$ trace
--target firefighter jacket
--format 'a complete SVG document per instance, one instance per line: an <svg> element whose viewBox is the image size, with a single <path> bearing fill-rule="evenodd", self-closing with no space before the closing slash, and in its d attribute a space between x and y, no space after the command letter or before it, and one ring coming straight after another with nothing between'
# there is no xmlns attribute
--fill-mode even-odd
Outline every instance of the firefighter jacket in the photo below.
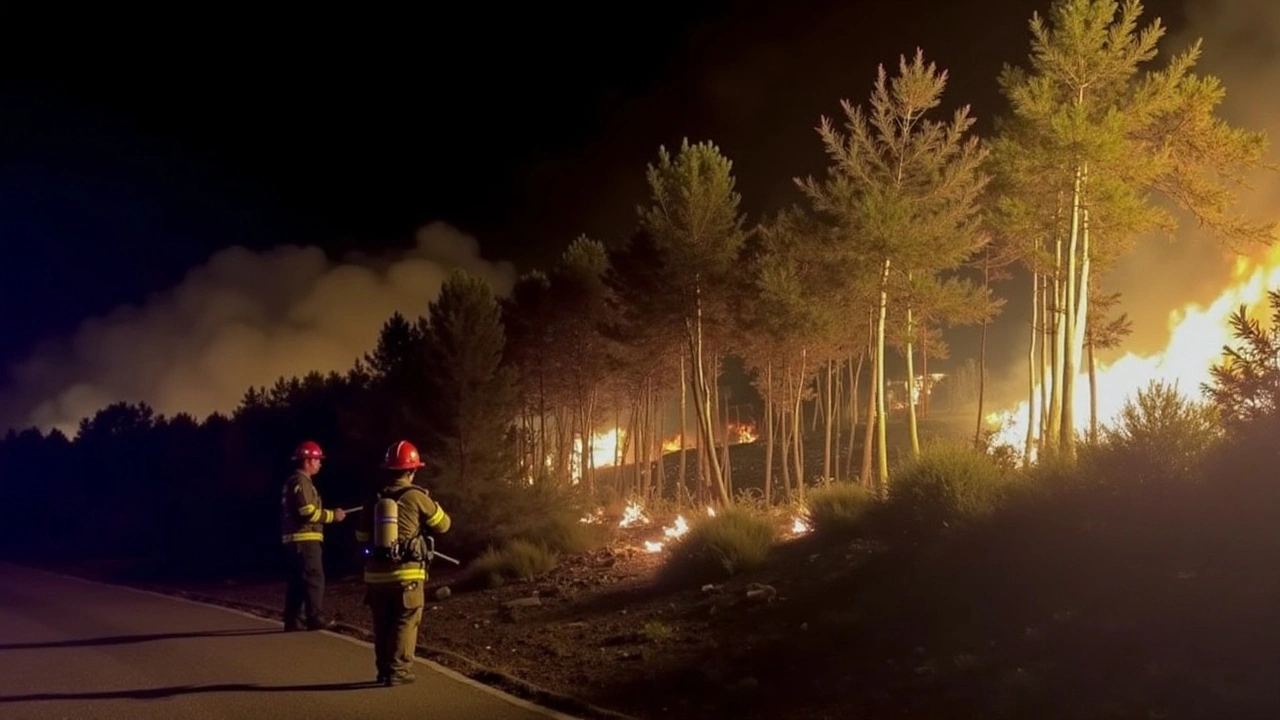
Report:
<svg viewBox="0 0 1280 720"><path fill-rule="evenodd" d="M281 505L282 509L282 542L286 544L308 541L323 541L323 525L334 522L335 514L333 510L323 508L321 499L310 476L299 470L289 477L282 489Z"/></svg>
<svg viewBox="0 0 1280 720"><path fill-rule="evenodd" d="M372 543L375 508L378 500L384 497L396 498L397 507L397 537L401 546L407 546L420 540L423 533L428 531L440 534L446 533L451 525L451 520L440 505L433 500L426 489L412 484L410 480L400 480L385 486L365 504L360 516L356 534L356 540L367 547ZM395 583L410 581L425 581L427 577L426 562L406 559L397 562L370 556L366 563L363 577L366 583L374 584Z"/></svg>

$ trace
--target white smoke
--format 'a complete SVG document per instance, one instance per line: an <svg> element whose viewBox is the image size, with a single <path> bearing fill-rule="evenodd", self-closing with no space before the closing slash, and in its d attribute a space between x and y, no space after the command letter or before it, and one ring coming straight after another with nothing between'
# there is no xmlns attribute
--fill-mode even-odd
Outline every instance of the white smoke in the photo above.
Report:
<svg viewBox="0 0 1280 720"><path fill-rule="evenodd" d="M282 246L255 253L240 246L221 250L168 291L151 296L140 306L124 306L83 322L72 337L49 341L11 369L11 384L0 395L0 426L56 428L73 435L81 419L114 401L144 402L163 414L189 413L198 418L234 409L249 386L272 385L278 378L349 369L354 361L373 348L383 322L397 310L411 319L424 313L452 269L462 268L487 280L498 294L507 293L517 274L511 263L483 260L477 240L445 224L435 222L417 231L415 247L396 258L353 257L335 264L317 247Z"/></svg>

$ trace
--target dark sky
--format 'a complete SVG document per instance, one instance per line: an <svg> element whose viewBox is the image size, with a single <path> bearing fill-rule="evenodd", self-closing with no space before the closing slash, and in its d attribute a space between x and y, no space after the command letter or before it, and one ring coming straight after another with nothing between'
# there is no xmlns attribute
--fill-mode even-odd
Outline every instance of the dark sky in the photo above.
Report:
<svg viewBox="0 0 1280 720"><path fill-rule="evenodd" d="M880 2L625 3L509 10L496 6L388 14L351 8L335 14L246 14L83 18L79 31L36 19L7 16L0 98L0 360L7 364L41 338L71 333L82 319L173 286L218 248L237 243L255 249L286 243L318 245L336 255L348 250L408 247L414 229L432 220L444 220L477 237L487 258L543 264L580 232L608 240L628 233L645 192L644 169L660 145L712 138L733 160L751 219L798 198L791 177L822 171L824 159L813 128L821 114L838 114L840 98L865 99L878 63L892 64L918 46L951 73L950 101L972 103L982 131L1002 108L994 87L1001 63L1025 60L1030 13L1049 4L1016 0ZM1148 2L1148 11L1177 25L1181 2Z"/></svg>

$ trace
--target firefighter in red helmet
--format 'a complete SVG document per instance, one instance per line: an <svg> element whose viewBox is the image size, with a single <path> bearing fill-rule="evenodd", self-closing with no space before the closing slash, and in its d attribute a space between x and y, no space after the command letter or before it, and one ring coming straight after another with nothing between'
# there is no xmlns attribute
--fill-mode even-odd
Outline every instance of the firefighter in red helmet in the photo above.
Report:
<svg viewBox="0 0 1280 720"><path fill-rule="evenodd" d="M286 549L288 566L284 616L284 628L290 631L305 628L310 630L331 629L337 624L323 615L323 600L325 580L322 558L323 525L343 521L346 513L341 509L325 509L313 481L325 456L318 443L308 440L299 444L293 456L297 468L283 485L281 501L282 515L282 541Z"/></svg>
<svg viewBox="0 0 1280 720"><path fill-rule="evenodd" d="M432 499L427 490L413 483L415 472L424 465L414 444L400 440L388 448L382 464L385 475L376 494L363 508L355 537L365 548L366 603L370 606L374 629L375 662L378 682L387 686L414 682L412 666L425 598L424 589L430 555L423 532L446 533L452 522L441 506Z"/></svg>

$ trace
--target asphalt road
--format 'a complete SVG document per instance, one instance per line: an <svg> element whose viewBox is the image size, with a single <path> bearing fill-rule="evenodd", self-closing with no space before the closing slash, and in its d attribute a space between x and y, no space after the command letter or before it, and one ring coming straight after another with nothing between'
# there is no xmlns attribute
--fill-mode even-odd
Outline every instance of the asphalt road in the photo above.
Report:
<svg viewBox="0 0 1280 720"><path fill-rule="evenodd" d="M431 663L418 662L416 684L386 688L372 684L374 669L371 645L329 632L282 632L278 623L239 612L120 587L95 583L0 563L0 718L43 720L109 720L251 718L321 720L328 718L526 720L567 717L483 687Z"/></svg>

